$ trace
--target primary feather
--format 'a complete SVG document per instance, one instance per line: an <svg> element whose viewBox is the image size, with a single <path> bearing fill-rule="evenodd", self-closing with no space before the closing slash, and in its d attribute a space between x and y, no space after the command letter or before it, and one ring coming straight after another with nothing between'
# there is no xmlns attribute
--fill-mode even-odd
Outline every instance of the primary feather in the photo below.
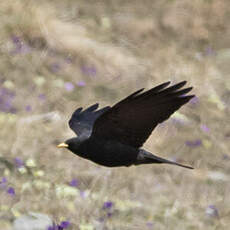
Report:
<svg viewBox="0 0 230 230"><path fill-rule="evenodd" d="M98 103L95 104L82 111L82 108L80 108L76 109L71 118L69 121L69 125L72 130L79 136L83 135L86 136L90 136L92 129L94 123L97 118L110 108L109 106L103 108L98 110L97 109L99 105Z"/></svg>
<svg viewBox="0 0 230 230"><path fill-rule="evenodd" d="M99 138L114 140L124 144L132 146L137 148L141 147L146 140L157 125L169 118L171 114L172 114L191 99L195 95L185 95L193 88L191 87L180 90L186 84L186 80L170 87L166 88L171 82L164 83L145 92L142 93L143 89L137 91L116 104L105 112L95 121L93 129L92 136Z"/></svg>

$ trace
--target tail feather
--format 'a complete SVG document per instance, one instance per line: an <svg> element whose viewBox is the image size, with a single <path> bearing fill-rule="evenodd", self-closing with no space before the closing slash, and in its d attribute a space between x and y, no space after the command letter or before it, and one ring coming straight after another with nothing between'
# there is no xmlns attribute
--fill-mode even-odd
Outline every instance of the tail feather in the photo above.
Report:
<svg viewBox="0 0 230 230"><path fill-rule="evenodd" d="M144 150L140 150L140 151L137 157L137 163L136 161L137 166L139 164L145 164L158 163L162 163L175 165L186 168L190 169L194 169L193 167L185 165L175 162L162 158L152 154L153 153L148 152Z"/></svg>

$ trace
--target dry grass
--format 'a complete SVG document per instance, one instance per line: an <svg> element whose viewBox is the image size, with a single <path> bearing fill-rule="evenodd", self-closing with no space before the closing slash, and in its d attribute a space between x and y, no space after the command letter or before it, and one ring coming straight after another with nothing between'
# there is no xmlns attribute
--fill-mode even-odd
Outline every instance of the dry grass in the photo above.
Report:
<svg viewBox="0 0 230 230"><path fill-rule="evenodd" d="M216 1L178 1L151 1L87 1L38 1L27 0L21 1L9 0L0 2L0 57L0 90L7 88L7 93L1 94L0 107L0 129L0 174L8 180L6 189L1 182L0 194L0 224L3 229L11 229L12 221L20 215L33 211L48 214L54 221L69 220L73 226L69 229L89 230L94 229L155 229L159 230L196 229L227 229L230 224L229 171L230 157L229 153L230 75L229 27L230 11L228 0ZM56 149L57 143L73 136L66 123L75 107L86 106L98 101L103 105L114 103L129 93L143 86L147 88L168 80L175 82L186 80L193 86L198 100L185 106L174 118L159 126L145 145L145 148L160 155L193 165L196 169L191 171L171 166L146 166L112 169L104 168L74 156L69 152ZM104 201L111 201L115 204L111 210L102 209ZM76 188L67 185L74 177L80 182ZM16 167L15 158L20 158L24 163L24 167ZM11 195L5 191L12 186L17 194ZM192 142L198 142L197 146L189 146L188 141ZM72 91L67 85L76 87Z"/></svg>

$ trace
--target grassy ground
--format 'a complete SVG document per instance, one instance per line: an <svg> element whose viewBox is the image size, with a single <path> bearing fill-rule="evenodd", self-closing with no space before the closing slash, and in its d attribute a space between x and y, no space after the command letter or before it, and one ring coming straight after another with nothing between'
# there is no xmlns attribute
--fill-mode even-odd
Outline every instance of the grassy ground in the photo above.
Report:
<svg viewBox="0 0 230 230"><path fill-rule="evenodd" d="M0 124L1 128L0 137L0 224L2 229L11 229L12 222L18 217L31 211L48 214L57 224L64 220L71 222L69 229L91 230L140 229L175 230L179 229L200 230L228 229L230 222L229 172L230 154L230 118L230 39L230 8L228 0L216 1L162 0L127 1L113 0L104 1L66 0L37 1L27 0L19 1L9 0L0 2ZM171 119L158 127L146 143L145 148L164 157L193 165L196 169L192 171L177 167L157 165L112 169L101 167L75 156L67 151L57 149L56 144L74 135L66 123L76 107L89 105L98 101L102 106L114 103L126 95L142 87L148 88L168 80L175 82L186 80L193 86L197 98L183 108Z"/></svg>

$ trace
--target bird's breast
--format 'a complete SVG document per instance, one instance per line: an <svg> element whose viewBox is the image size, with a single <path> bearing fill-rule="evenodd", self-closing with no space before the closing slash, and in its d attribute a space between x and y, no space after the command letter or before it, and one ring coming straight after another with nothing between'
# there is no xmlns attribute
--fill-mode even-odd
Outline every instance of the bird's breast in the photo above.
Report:
<svg viewBox="0 0 230 230"><path fill-rule="evenodd" d="M110 167L121 166L127 166L132 165L135 161L137 157L138 151L138 149L133 148L130 146L124 145L118 142L109 140L110 141L99 139L89 139L87 142L83 143L79 150L81 152L81 156L98 164Z"/></svg>

